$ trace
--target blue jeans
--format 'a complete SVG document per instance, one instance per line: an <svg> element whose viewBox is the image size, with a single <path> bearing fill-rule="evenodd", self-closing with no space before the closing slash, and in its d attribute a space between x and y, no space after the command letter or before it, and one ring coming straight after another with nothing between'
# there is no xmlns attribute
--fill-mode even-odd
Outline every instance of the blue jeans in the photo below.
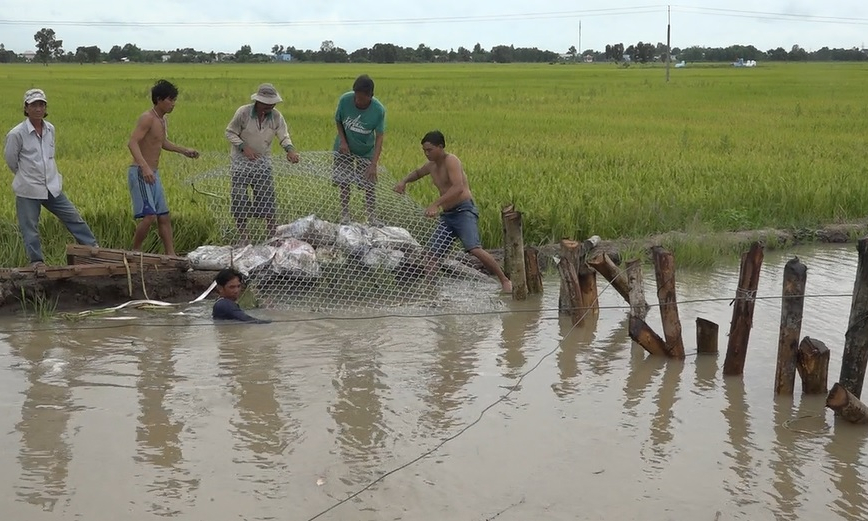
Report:
<svg viewBox="0 0 868 521"><path fill-rule="evenodd" d="M31 263L44 261L38 229L39 217L43 206L60 220L70 232L78 243L91 246L96 246L97 242L92 232L70 200L62 192L55 197L50 194L46 200L16 197L16 207L18 223L25 247L25 251Z"/></svg>
<svg viewBox="0 0 868 521"><path fill-rule="evenodd" d="M448 252L456 238L460 240L466 252L482 246L478 229L478 211L472 198L457 204L454 208L440 213L438 225L430 239L427 247L438 257L442 257Z"/></svg>

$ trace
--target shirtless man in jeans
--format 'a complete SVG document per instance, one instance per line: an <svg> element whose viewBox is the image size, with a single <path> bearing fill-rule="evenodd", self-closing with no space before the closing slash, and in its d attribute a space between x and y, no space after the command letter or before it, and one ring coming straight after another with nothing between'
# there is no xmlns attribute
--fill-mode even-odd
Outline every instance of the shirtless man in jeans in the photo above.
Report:
<svg viewBox="0 0 868 521"><path fill-rule="evenodd" d="M427 247L435 257L435 264L447 253L455 238L459 239L467 252L479 259L486 269L497 276L502 286L503 291L508 293L512 291L512 285L494 258L482 248L478 227L478 212L473 201L467 177L460 161L455 155L445 152L445 138L440 131L435 130L425 135L421 141L423 151L429 162L410 173L393 188L397 192L403 194L407 184L418 180L429 174L432 181L439 191L440 195L425 211L425 215L430 218L436 217L440 208L443 210L439 217L439 223ZM434 269L431 265L429 271Z"/></svg>
<svg viewBox="0 0 868 521"><path fill-rule="evenodd" d="M132 249L139 251L153 223L157 222L158 230L166 255L175 255L172 230L168 207L158 170L159 161L162 150L179 153L190 158L199 158L199 153L195 150L176 145L168 140L167 123L165 115L173 111L178 93L177 87L165 80L160 80L152 87L151 94L154 107L140 116L128 143L133 162L128 171L128 184L132 201L134 218L140 220L136 227Z"/></svg>

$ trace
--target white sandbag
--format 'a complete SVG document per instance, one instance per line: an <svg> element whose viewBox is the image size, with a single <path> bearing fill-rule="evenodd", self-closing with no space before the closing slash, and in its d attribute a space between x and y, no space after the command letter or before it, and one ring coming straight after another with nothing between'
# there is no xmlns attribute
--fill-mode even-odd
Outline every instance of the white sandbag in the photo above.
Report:
<svg viewBox="0 0 868 521"><path fill-rule="evenodd" d="M235 268L244 275L248 276L257 269L261 269L267 267L274 257L276 253L276 248L266 245L249 246L239 255L235 257Z"/></svg>
<svg viewBox="0 0 868 521"><path fill-rule="evenodd" d="M387 227L370 228L371 240L372 246L376 248L382 248L394 250L398 249L408 251L417 249L421 247L419 243L414 238L406 229L400 227L386 226Z"/></svg>
<svg viewBox="0 0 868 521"><path fill-rule="evenodd" d="M294 238L308 243L317 248L323 246L329 246L334 245L338 231L338 225L317 218L315 213L288 224L277 226L277 236L281 238Z"/></svg>
<svg viewBox="0 0 868 521"><path fill-rule="evenodd" d="M251 247L247 246L241 247L204 245L187 254L187 258L190 262L193 269L200 270L219 270L232 266L233 259L237 261L238 257L244 254Z"/></svg>
<svg viewBox="0 0 868 521"><path fill-rule="evenodd" d="M401 263L405 256L404 252L397 250L393 250L382 248L371 248L362 258L362 263L373 268L381 268L390 271L395 270Z"/></svg>
<svg viewBox="0 0 868 521"><path fill-rule="evenodd" d="M342 251L348 254L353 254L362 256L372 247L370 233L365 227L358 225L339 225L335 245Z"/></svg>
<svg viewBox="0 0 868 521"><path fill-rule="evenodd" d="M317 261L317 253L311 245L305 242L295 239L285 239L281 245L275 247L275 254L272 260L271 267L272 271L280 275L284 275L304 277L318 277L320 274L320 267Z"/></svg>
<svg viewBox="0 0 868 521"><path fill-rule="evenodd" d="M336 265L345 263L347 259L345 254L335 246L323 246L316 249L316 260L321 265L330 264L334 264Z"/></svg>

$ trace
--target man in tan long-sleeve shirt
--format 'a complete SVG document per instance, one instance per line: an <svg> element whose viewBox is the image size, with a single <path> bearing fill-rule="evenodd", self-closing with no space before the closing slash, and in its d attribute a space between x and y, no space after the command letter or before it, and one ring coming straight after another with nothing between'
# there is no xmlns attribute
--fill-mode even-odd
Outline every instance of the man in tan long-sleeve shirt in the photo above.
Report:
<svg viewBox="0 0 868 521"><path fill-rule="evenodd" d="M241 242L249 244L248 218L263 218L269 238L276 235L276 198L271 160L271 147L273 139L277 137L280 146L284 149L288 161L296 163L300 160L291 140L286 122L282 114L273 107L282 100L272 84L264 82L251 97L253 103L244 105L238 108L228 126L225 134L231 145L231 211L235 219Z"/></svg>

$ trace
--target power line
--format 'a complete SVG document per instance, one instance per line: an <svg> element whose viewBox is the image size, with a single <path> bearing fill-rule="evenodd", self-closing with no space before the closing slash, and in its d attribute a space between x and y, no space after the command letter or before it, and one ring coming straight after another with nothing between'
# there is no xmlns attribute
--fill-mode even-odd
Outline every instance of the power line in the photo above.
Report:
<svg viewBox="0 0 868 521"><path fill-rule="evenodd" d="M797 13L783 13L716 8L672 5L673 10L678 12L714 16L720 16L746 18L777 21L790 21L814 23L820 23L854 25L868 25L868 18L846 17L827 16Z"/></svg>
<svg viewBox="0 0 868 521"><path fill-rule="evenodd" d="M267 26L283 27L330 26L375 25L391 25L445 23L489 22L500 21L519 21L539 19L556 19L583 16L581 17L618 16L662 12L666 5L647 5L634 7L584 10L542 12L465 16L364 19L338 20L296 20L286 21L264 20L224 20L176 22L170 21L70 20L34 20L0 19L0 25L39 25L66 26L111 27L221 27Z"/></svg>

